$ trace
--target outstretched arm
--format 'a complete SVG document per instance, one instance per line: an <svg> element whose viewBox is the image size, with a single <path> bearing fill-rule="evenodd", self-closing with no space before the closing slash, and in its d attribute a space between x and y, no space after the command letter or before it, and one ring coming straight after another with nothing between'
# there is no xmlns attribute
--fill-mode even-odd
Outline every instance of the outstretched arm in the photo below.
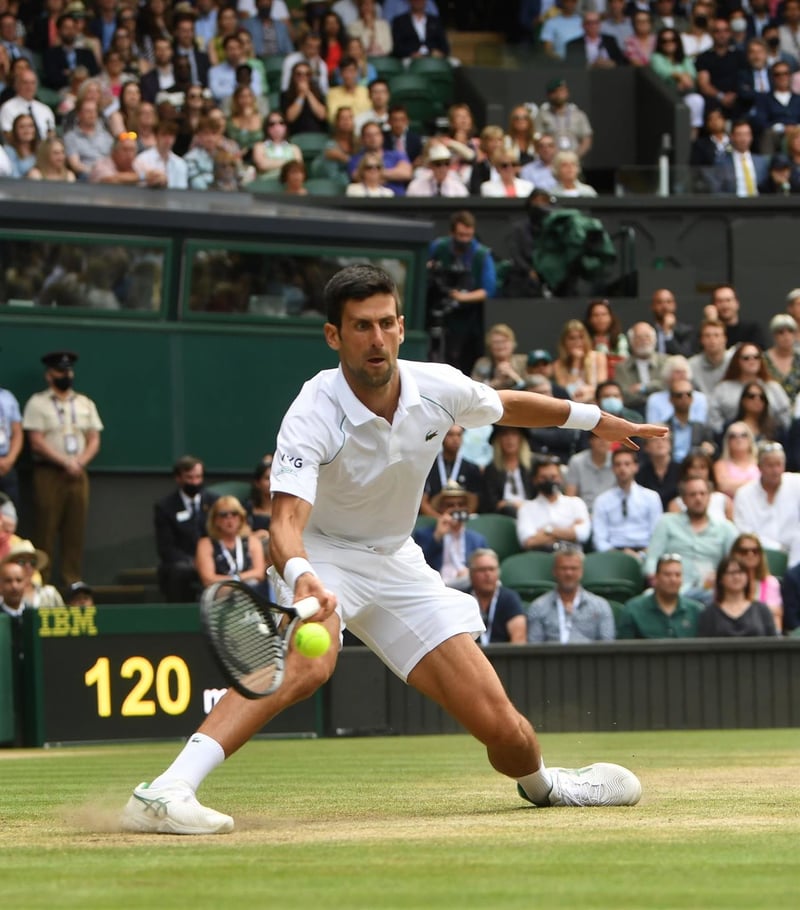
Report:
<svg viewBox="0 0 800 910"><path fill-rule="evenodd" d="M337 604L335 595L324 588L321 581L313 572L313 567L309 564L303 541L302 534L311 512L312 504L298 497L283 493L276 493L273 498L270 525L270 554L275 568L293 589L295 601L311 596L319 600L322 609L312 619L319 622L332 614Z"/></svg>
<svg viewBox="0 0 800 910"><path fill-rule="evenodd" d="M498 424L519 427L561 427L590 430L599 437L611 441L621 442L631 449L638 450L639 446L631 440L633 436L647 438L668 436L668 427L650 424L637 424L604 412L592 405L578 405L569 401L526 391L500 390L499 395L505 411ZM594 425L590 426L594 414L598 419Z"/></svg>

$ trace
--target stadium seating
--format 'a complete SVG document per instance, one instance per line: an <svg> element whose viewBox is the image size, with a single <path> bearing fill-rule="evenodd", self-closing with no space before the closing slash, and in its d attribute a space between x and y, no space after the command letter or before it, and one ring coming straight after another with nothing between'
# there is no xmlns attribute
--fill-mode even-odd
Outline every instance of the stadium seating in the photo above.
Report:
<svg viewBox="0 0 800 910"><path fill-rule="evenodd" d="M527 552L516 554L508 557L501 562L500 571L500 577L502 584L516 591L524 601L530 601L554 588L555 583L552 577L553 554L540 552Z"/></svg>
<svg viewBox="0 0 800 910"><path fill-rule="evenodd" d="M432 123L439 111L439 103L432 91L427 76L408 74L393 76L390 81L391 100L393 104L401 104L406 108L409 120L426 128Z"/></svg>
<svg viewBox="0 0 800 910"><path fill-rule="evenodd" d="M623 610L624 610L624 604L618 601L612 600L606 598L611 608L614 617L615 625L615 630L618 630L619 620Z"/></svg>
<svg viewBox="0 0 800 910"><path fill-rule="evenodd" d="M788 566L788 554L783 551L766 548L763 548L767 561L769 567L770 573L780 580L782 579Z"/></svg>
<svg viewBox="0 0 800 910"><path fill-rule="evenodd" d="M284 193L284 186L279 180L272 178L267 178L262 176L257 178L244 186L245 191L258 195L277 195Z"/></svg>
<svg viewBox="0 0 800 910"><path fill-rule="evenodd" d="M325 147L330 138L326 133L309 132L297 134L291 138L291 142L301 150L306 167L309 168L312 162Z"/></svg>
<svg viewBox="0 0 800 910"><path fill-rule="evenodd" d="M251 485L249 481L234 481L236 480L216 483L208 486L209 492L218 496L235 496L243 505L249 497L251 490Z"/></svg>
<svg viewBox="0 0 800 910"><path fill-rule="evenodd" d="M448 61L440 58L432 57L420 57L412 60L408 68L408 73L425 79L439 107L439 113L444 114L452 102L454 93L454 76L452 67Z"/></svg>
<svg viewBox="0 0 800 910"><path fill-rule="evenodd" d="M603 597L622 602L644 591L645 583L640 562L634 557L618 551L591 552L585 556L582 584L584 588Z"/></svg>
<svg viewBox="0 0 800 910"><path fill-rule="evenodd" d="M309 194L313 196L341 196L344 192L344 188L341 182L333 179L321 177L310 177L304 184Z"/></svg>
<svg viewBox="0 0 800 910"><path fill-rule="evenodd" d="M275 92L280 93L282 69L284 57L276 55L272 56L266 55L260 58L263 62L267 81L267 93Z"/></svg>
<svg viewBox="0 0 800 910"><path fill-rule="evenodd" d="M481 534L485 537L490 548L496 552L501 562L508 557L520 552L515 520L509 516L498 514L479 514L471 517L466 525L469 529Z"/></svg>
<svg viewBox="0 0 800 910"><path fill-rule="evenodd" d="M415 532L424 528L430 527L435 524L437 519L435 517L426 515L419 515L416 520L414 528L414 532Z"/></svg>
<svg viewBox="0 0 800 910"><path fill-rule="evenodd" d="M381 56L379 57L369 57L368 62L373 65L378 77L383 79L390 80L395 76L404 73L405 69L402 62L397 58L389 56Z"/></svg>

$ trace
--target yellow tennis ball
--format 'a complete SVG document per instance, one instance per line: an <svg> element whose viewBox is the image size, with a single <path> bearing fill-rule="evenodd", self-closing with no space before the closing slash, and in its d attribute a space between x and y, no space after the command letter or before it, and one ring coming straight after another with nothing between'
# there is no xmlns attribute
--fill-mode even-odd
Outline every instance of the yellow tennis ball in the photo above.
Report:
<svg viewBox="0 0 800 910"><path fill-rule="evenodd" d="M295 636L295 646L299 653L306 657L313 658L319 657L327 652L331 644L331 637L326 627L319 623L309 622L300 626Z"/></svg>

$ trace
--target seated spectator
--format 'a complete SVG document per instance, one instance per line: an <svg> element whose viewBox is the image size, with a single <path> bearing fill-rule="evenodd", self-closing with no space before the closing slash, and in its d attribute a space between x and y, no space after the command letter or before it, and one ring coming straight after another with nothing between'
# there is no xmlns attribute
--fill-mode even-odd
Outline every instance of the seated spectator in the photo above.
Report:
<svg viewBox="0 0 800 910"><path fill-rule="evenodd" d="M97 104L94 100L84 98L76 108L76 127L66 132L64 140L68 164L79 179L87 179L95 163L110 153L113 143L113 139L100 120Z"/></svg>
<svg viewBox="0 0 800 910"><path fill-rule="evenodd" d="M476 510L481 489L482 481L480 468L464 457L461 449L464 436L464 428L454 424L447 432L442 442L442 447L426 480L420 507L420 514L434 517L438 517L440 513L433 503L443 501L435 499L436 495L445 488L450 480L468 492L470 511Z"/></svg>
<svg viewBox="0 0 800 910"><path fill-rule="evenodd" d="M262 116L251 88L247 85L240 85L235 89L231 101L231 113L227 120L226 135L235 142L241 150L245 161L251 161L253 147L264 138L265 131L263 127Z"/></svg>
<svg viewBox="0 0 800 910"><path fill-rule="evenodd" d="M23 599L26 608L32 608L62 606L64 602L58 591L53 585L43 584L41 572L45 570L49 564L49 557L43 551L36 549L30 540L21 540L17 543L12 545L0 564L5 565L11 563L21 567L23 571L24 583Z"/></svg>
<svg viewBox="0 0 800 910"><path fill-rule="evenodd" d="M451 168L451 154L448 147L436 141L430 141L425 157L426 166L418 169L415 176L408 185L406 195L410 197L436 197L463 198L469 194L466 187L457 175Z"/></svg>
<svg viewBox="0 0 800 910"><path fill-rule="evenodd" d="M337 84L335 77L340 68L340 62L344 56L344 49L347 33L339 16L332 9L327 9L320 13L319 31L321 37L320 56L325 62L327 68L330 86ZM307 11L309 16L314 15L311 11Z"/></svg>
<svg viewBox="0 0 800 910"><path fill-rule="evenodd" d="M532 184L516 175L518 166L518 161L509 150L502 148L496 151L492 160L492 166L500 177L499 181L488 180L480 185L480 192L482 197L502 198L528 198L534 188Z"/></svg>
<svg viewBox="0 0 800 910"><path fill-rule="evenodd" d="M290 160L285 163L280 170L279 181L283 188L283 192L288 195L308 195L308 191L305 185L307 174L304 162L300 161Z"/></svg>
<svg viewBox="0 0 800 910"><path fill-rule="evenodd" d="M118 109L114 114L112 135L117 135L122 131L139 132L139 115L142 102L140 85L136 82L130 81L123 86L118 101Z"/></svg>
<svg viewBox="0 0 800 910"><path fill-rule="evenodd" d="M20 618L28 606L24 598L25 584L24 571L21 566L13 562L1 561L0 566L0 611L13 618Z"/></svg>
<svg viewBox="0 0 800 910"><path fill-rule="evenodd" d="M223 149L218 148L213 153L213 180L207 189L218 191L234 192L240 190L245 174L240 171L240 158ZM248 172L252 175L252 169Z"/></svg>
<svg viewBox="0 0 800 910"><path fill-rule="evenodd" d="M733 510L731 498L715 488L714 479L714 464L710 456L700 449L690 451L680 464L678 482L679 489L685 481L693 479L702 479L708 483L711 489L708 508L708 515L722 521L729 521L733 519ZM681 496L676 496L667 507L668 512L685 512L687 507L685 501Z"/></svg>
<svg viewBox="0 0 800 910"><path fill-rule="evenodd" d="M27 179L71 182L75 182L76 178L73 172L66 165L66 153L63 141L55 136L41 141L37 151L36 163L27 174Z"/></svg>
<svg viewBox="0 0 800 910"><path fill-rule="evenodd" d="M381 155L376 153L368 153L361 157L354 175L354 181L346 187L346 195L350 197L368 198L391 198L395 195L393 191L383 184L384 168Z"/></svg>
<svg viewBox="0 0 800 910"><path fill-rule="evenodd" d="M792 70L786 62L777 62L770 68L773 90L756 95L751 120L754 130L760 137L760 151L768 155L782 150L787 126L797 126L800 121L800 95L791 91L791 82Z"/></svg>
<svg viewBox="0 0 800 910"><path fill-rule="evenodd" d="M408 13L399 15L391 21L393 47L391 55L403 59L407 59L425 56L440 57L448 57L450 53L450 45L442 21L438 16L430 14L426 9L426 0L410 0L410 9Z"/></svg>
<svg viewBox="0 0 800 910"><path fill-rule="evenodd" d="M725 155L730 146L730 137L728 133L726 117L717 107L705 112L703 130L692 143L690 154L690 165L697 167L713 168L722 163ZM715 183L715 175L711 174L711 183Z"/></svg>
<svg viewBox="0 0 800 910"><path fill-rule="evenodd" d="M328 119L331 124L334 122L336 113L341 106L351 107L356 117L367 112L372 108L368 88L358 83L358 67L356 61L351 57L344 57L340 63L341 84L333 86L329 89L326 101Z"/></svg>
<svg viewBox="0 0 800 910"><path fill-rule="evenodd" d="M739 405L734 420L745 423L753 435L757 445L766 442L783 442L786 437L786 428L773 416L768 392L764 384L759 380L754 380L745 384L742 389Z"/></svg>
<svg viewBox="0 0 800 910"><path fill-rule="evenodd" d="M593 130L585 112L569 100L570 94L566 80L562 77L556 77L548 82L546 86L548 100L540 106L536 119L536 129L538 133L552 135L555 139L559 151L571 150L582 159L588 152L593 142Z"/></svg>
<svg viewBox="0 0 800 910"><path fill-rule="evenodd" d="M471 586L469 591L477 601L486 630L480 635L480 643L484 645L497 643L526 644L527 625L526 614L519 597L516 592L509 588L503 587L499 579L499 562L497 554L490 548L474 550L468 561Z"/></svg>
<svg viewBox="0 0 800 910"><path fill-rule="evenodd" d="M373 63L371 63L367 55L363 44L360 38L349 34L348 31L348 36L344 46L344 57L349 57L356 61L358 84L368 89L371 83L378 78L378 73ZM337 72L334 82L339 85L340 80Z"/></svg>
<svg viewBox="0 0 800 910"><path fill-rule="evenodd" d="M792 164L789 158L781 152L772 155L769 162L769 169L766 177L759 185L758 190L760 195L788 195L800 193L800 180L792 180Z"/></svg>
<svg viewBox="0 0 800 910"><path fill-rule="evenodd" d="M625 361L617 364L614 375L616 380L622 388L625 405L641 413L645 413L648 394L664 389L663 372L667 360L667 356L656 351L657 338L655 329L648 322L637 322L628 331L628 337L631 354Z"/></svg>
<svg viewBox="0 0 800 910"><path fill-rule="evenodd" d="M704 605L681 594L683 578L681 557L676 554L663 554L657 561L651 590L627 601L616 623L617 639L659 639L692 638L697 636L697 622Z"/></svg>
<svg viewBox="0 0 800 910"><path fill-rule="evenodd" d="M666 553L675 553L681 556L683 561L683 579L682 592L704 603L709 603L713 597L713 586L716 569L722 559L728 554L737 534L737 528L730 521L717 519L709 514L709 505L712 488L710 481L696 478L683 481L679 492L687 511L665 513L656 524L648 549L643 571L651 584L658 558Z"/></svg>
<svg viewBox="0 0 800 910"><path fill-rule="evenodd" d="M583 323L576 319L566 321L561 331L558 343L558 355L553 368L553 376L556 382L565 388L572 399L581 402L593 402L597 385L608 378L607 357L593 349L591 338Z"/></svg>
<svg viewBox="0 0 800 910"><path fill-rule="evenodd" d="M645 417L647 423L666 423L673 415L675 411L671 396L671 385L673 381L682 380L687 380L691 383L692 377L692 368L687 358L681 355L670 355L665 362L662 371L662 377L667 388L653 392L647 397ZM708 413L708 401L704 393L698 390L693 390L688 415L691 421L702 423L706 422Z"/></svg>
<svg viewBox="0 0 800 910"><path fill-rule="evenodd" d="M539 34L539 40L546 56L556 59L565 59L567 45L571 40L581 37L584 31L582 16L577 12L578 0L559 0L560 11L546 19Z"/></svg>
<svg viewBox="0 0 800 910"><path fill-rule="evenodd" d="M782 20L779 30L780 51L797 59L800 46L800 0L786 0L783 5Z"/></svg>
<svg viewBox="0 0 800 910"><path fill-rule="evenodd" d="M583 34L567 42L565 53L565 59L568 64L586 67L594 69L605 69L628 63L616 39L610 35L604 34L601 29L601 16L599 11L593 10L584 10L582 18Z"/></svg>
<svg viewBox="0 0 800 910"><path fill-rule="evenodd" d="M629 354L629 349L627 337L623 331L619 317L613 311L610 302L606 299L593 299L587 306L583 321L592 341L593 349L599 353L606 355L609 360L609 366L618 360L626 358Z"/></svg>
<svg viewBox="0 0 800 910"><path fill-rule="evenodd" d="M236 9L231 6L224 6L217 11L216 20L216 30L207 42L204 49L207 54L212 65L218 65L224 58L224 44L225 38L231 35L235 35L239 27Z"/></svg>
<svg viewBox="0 0 800 910"><path fill-rule="evenodd" d="M183 158L187 171L187 176L189 188L197 190L205 190L214 182L214 154L216 150L216 135L208 118L204 118L201 122L195 135L192 146Z"/></svg>
<svg viewBox="0 0 800 910"><path fill-rule="evenodd" d="M446 482L443 488L430 502L438 516L435 524L414 531L414 538L420 547L427 563L440 574L446 585L464 591L468 590L471 584L468 562L472 553L476 550L489 547L483 535L467 528L466 523L470 514L477 506L476 497L455 481Z"/></svg>
<svg viewBox="0 0 800 910"><path fill-rule="evenodd" d="M325 96L315 82L311 81L312 71L309 63L301 61L295 64L291 72L289 87L281 93L281 109L288 124L290 136L305 132L320 132L324 133L328 132L327 111L325 104Z"/></svg>
<svg viewBox="0 0 800 910"><path fill-rule="evenodd" d="M422 156L423 148L423 140L421 135L410 128L408 113L404 105L392 104L389 109L387 123L383 125L383 144L384 150L393 151L406 156L414 166ZM451 143L451 154L453 149Z"/></svg>
<svg viewBox="0 0 800 910"><path fill-rule="evenodd" d="M702 394L694 390L688 378L674 378L669 384L669 394L674 413L662 421L669 428L672 439L672 459L681 464L690 453L698 449L710 457L716 454L715 434L705 421L693 420L691 416L691 404L695 395Z"/></svg>
<svg viewBox="0 0 800 910"><path fill-rule="evenodd" d="M767 45L762 37L752 37L746 43L746 67L739 72L737 92L742 107L748 110L751 118L756 99L769 94L772 88L770 68L767 63L768 53Z"/></svg>
<svg viewBox="0 0 800 910"><path fill-rule="evenodd" d="M134 164L137 154L137 143L133 133L122 133L114 143L109 156L102 158L95 162L89 175L89 182L119 185L136 185L142 182L142 175L146 185L161 186L163 179L161 172L155 169L141 172L136 169Z"/></svg>
<svg viewBox="0 0 800 910"><path fill-rule="evenodd" d="M610 442L591 434L584 434L585 438L583 443L586 447L572 455L568 460L565 478L565 493L569 496L578 496L584 501L590 512L597 497L614 486L614 474L612 469L611 450Z"/></svg>
<svg viewBox="0 0 800 910"><path fill-rule="evenodd" d="M98 78L105 91L114 99L118 99L123 86L133 78L125 72L125 63L120 53L110 48L104 55L102 68Z"/></svg>
<svg viewBox="0 0 800 910"><path fill-rule="evenodd" d="M782 429L788 428L790 418L791 406L787 395L782 386L770 378L761 350L755 343L743 342L736 347L722 380L716 387L711 396L709 406L709 423L714 431L720 435L726 425L739 417L737 417L745 386L752 383L759 382L763 384L761 391L766 397L771 415ZM752 389L748 393L756 399L760 390ZM754 429L752 414L746 422Z"/></svg>
<svg viewBox="0 0 800 910"><path fill-rule="evenodd" d="M726 556L720 561L716 574L713 602L706 607L699 617L697 631L698 637L752 637L775 636L777 632L770 609L760 601L752 599L749 592L750 579L747 568L742 560L734 556Z"/></svg>
<svg viewBox="0 0 800 910"><path fill-rule="evenodd" d="M385 79L375 78L369 84L367 88L370 103L370 107L355 118L355 127L358 133L365 122L376 122L383 128L388 124L390 95L389 83Z"/></svg>
<svg viewBox="0 0 800 910"><path fill-rule="evenodd" d="M538 456L549 458L555 458L560 464L567 463L574 454L582 449L585 444L586 435L583 431L558 427L528 429L528 436L532 451ZM529 390L543 395L555 397L555 385L543 375L531 374L527 380Z"/></svg>
<svg viewBox="0 0 800 910"><path fill-rule="evenodd" d="M388 56L392 53L393 47L392 29L390 23L380 15L375 0L361 0L357 3L358 11L358 18L347 26L347 30L350 37L360 39L367 56L372 57Z"/></svg>
<svg viewBox="0 0 800 910"><path fill-rule="evenodd" d="M135 170L144 177L146 184L151 187L159 187L171 189L188 189L188 171L186 163L172 152L178 130L177 124L173 121L160 121L156 129L156 146L137 155L134 161Z"/></svg>
<svg viewBox="0 0 800 910"><path fill-rule="evenodd" d="M527 386L525 380L527 358L525 354L516 353L516 336L512 328L504 323L497 323L489 328L485 336L486 354L476 359L471 373L471 377L496 389L523 389Z"/></svg>
<svg viewBox="0 0 800 910"><path fill-rule="evenodd" d="M722 155L708 176L712 192L734 194L741 198L757 196L759 186L767 176L769 160L766 156L752 153L753 138L752 127L745 121L734 122L730 132L730 146Z"/></svg>
<svg viewBox="0 0 800 910"><path fill-rule="evenodd" d="M206 523L209 510L218 497L204 489L204 466L200 460L187 454L178 459L174 466L174 478L177 489L156 503L154 513L156 544L159 559L158 574L159 586L168 602L191 602L197 600L201 585L195 566L195 557L198 540L207 533Z"/></svg>
<svg viewBox="0 0 800 910"><path fill-rule="evenodd" d="M78 581L71 584L67 590L66 595L66 603L70 606L74 606L83 608L95 606L94 595L93 589L86 583L82 581Z"/></svg>
<svg viewBox="0 0 800 910"><path fill-rule="evenodd" d="M36 125L32 117L28 114L20 114L14 120L11 130L11 134L5 144L5 152L11 164L12 170L10 176L17 178L24 178L35 164L36 160L36 153L39 141Z"/></svg>
<svg viewBox="0 0 800 910"><path fill-rule="evenodd" d="M639 467L637 453L621 447L611 454L614 485L597 495L592 505L592 538L594 549L600 552L615 550L640 558L644 557L655 527L663 512L660 498L656 491L640 486L635 480Z"/></svg>
<svg viewBox="0 0 800 910"><path fill-rule="evenodd" d="M565 399L570 397L567 390L553 380L553 359L549 351L542 349L534 349L528 353L526 369L526 385L531 389L536 383L536 379L545 378L550 386L549 394L555 397Z"/></svg>
<svg viewBox="0 0 800 910"><path fill-rule="evenodd" d="M786 457L783 447L777 443L766 443L759 446L758 455L759 478L742 485L734 496L734 522L739 531L758 535L762 546L789 553L789 566L793 567L800 560L797 555L798 531L800 524L800 475L786 471Z"/></svg>
<svg viewBox="0 0 800 910"><path fill-rule="evenodd" d="M735 119L744 113L737 93L739 72L746 67L746 59L744 53L733 45L730 23L718 13L711 24L712 47L698 55L695 60L698 90L705 97L707 106L720 107L727 119Z"/></svg>
<svg viewBox="0 0 800 910"><path fill-rule="evenodd" d="M321 44L321 37L318 32L312 30L305 32L299 41L298 50L286 56L283 62L281 74L281 93L287 92L292 82L292 76L295 66L299 63L303 63L309 71L309 83L316 90L316 94L323 102L329 88L329 81L327 67L320 54Z"/></svg>
<svg viewBox="0 0 800 910"><path fill-rule="evenodd" d="M242 42L238 34L232 34L225 37L224 42L224 60L211 68L208 75L208 87L218 104L232 97L238 83L237 71L239 66L246 63ZM264 90L258 70L251 68L249 84L253 93L256 98L263 96Z"/></svg>
<svg viewBox="0 0 800 910"><path fill-rule="evenodd" d="M568 546L555 552L553 563L553 576L556 583L555 588L534 600L527 609L527 643L557 642L564 644L571 644L615 640L614 617L610 606L605 599L584 589L582 585L584 555L578 547Z"/></svg>
<svg viewBox="0 0 800 910"><path fill-rule="evenodd" d="M287 140L287 126L284 116L279 112L272 112L265 118L263 133L264 141L255 143L252 150L252 162L260 176L278 181L281 169L287 161L295 161L302 164L303 158L302 153L298 146Z"/></svg>
<svg viewBox="0 0 800 910"><path fill-rule="evenodd" d="M452 150L455 149L466 167L474 161L480 150L480 141L475 132L474 118L470 107L465 103L455 103L448 110L448 125L446 133L437 137Z"/></svg>
<svg viewBox="0 0 800 910"><path fill-rule="evenodd" d="M720 458L714 464L713 474L716 488L731 499L740 487L760 476L757 463L757 446L752 431L745 422L735 421L727 427L723 434Z"/></svg>
<svg viewBox="0 0 800 910"><path fill-rule="evenodd" d="M492 461L484 468L479 509L480 513L493 513L504 514L515 519L519 507L523 501L534 498L532 475L532 455L528 441L523 429L497 425L493 429L489 439L493 452Z"/></svg>
<svg viewBox="0 0 800 910"><path fill-rule="evenodd" d="M671 440L666 437L661 439L646 439L644 446L644 457L637 479L640 485L656 491L661 498L663 510L667 510L671 502L678 492L678 478L680 466L671 459Z"/></svg>
<svg viewBox="0 0 800 910"><path fill-rule="evenodd" d="M549 458L540 461L534 465L532 478L536 495L534 499L524 501L517 511L517 531L520 547L524 550L536 550L552 552L565 543L573 543L579 549L589 540L591 533L591 522L586 504L578 497L562 494L562 477L560 465L557 459Z"/></svg>
<svg viewBox="0 0 800 910"><path fill-rule="evenodd" d="M598 384L595 394L595 402L605 411L635 423L645 423L644 416L639 412L625 406L623 398L622 388L616 380L610 379Z"/></svg>
<svg viewBox="0 0 800 910"><path fill-rule="evenodd" d="M710 23L715 9L713 0L698 0L692 5L691 17L689 27L681 30L681 41L685 55L695 61L700 54L710 49L714 43L709 30Z"/></svg>
<svg viewBox="0 0 800 910"><path fill-rule="evenodd" d="M494 125L487 125L480 133L479 149L476 155L470 174L468 187L471 194L480 196L482 184L490 180L500 181L499 175L492 165L493 156L502 147L504 133L501 127Z"/></svg>
<svg viewBox="0 0 800 910"><path fill-rule="evenodd" d="M522 178L534 184L537 190L544 191L551 191L556 182L556 178L553 172L553 164L557 150L556 140L554 136L549 134L537 134L538 136L535 142L536 156L533 161L524 166L519 173Z"/></svg>
<svg viewBox="0 0 800 910"><path fill-rule="evenodd" d="M794 402L800 392L800 351L797 346L798 326L794 318L788 313L780 313L771 319L769 326L773 341L773 345L764 352L764 360L770 378L781 384L790 401Z"/></svg>
<svg viewBox="0 0 800 910"><path fill-rule="evenodd" d="M780 582L770 571L766 555L757 534L747 533L739 535L732 545L731 555L747 568L750 583L747 593L749 598L765 604L770 610L778 634L782 632L783 605Z"/></svg>
<svg viewBox="0 0 800 910"><path fill-rule="evenodd" d="M690 124L695 132L703 125L705 102L696 87L696 72L693 59L685 54L678 31L673 28L663 28L657 35L655 48L648 63L655 73L663 80L674 87L690 111Z"/></svg>
<svg viewBox="0 0 800 910"><path fill-rule="evenodd" d="M254 52L258 57L273 56L285 56L292 53L294 49L286 24L274 15L272 0L256 0L256 11L254 16L242 20L241 27L248 31L252 40Z"/></svg>
<svg viewBox="0 0 800 910"><path fill-rule="evenodd" d="M593 187L579 180L580 168L579 158L575 152L569 151L561 151L556 154L553 163L553 170L555 182L550 191L557 197L580 198L578 197L597 197L597 192Z"/></svg>
<svg viewBox="0 0 800 910"><path fill-rule="evenodd" d="M232 578L255 586L265 580L265 562L263 549L258 538L252 534L246 520L246 511L235 496L221 496L209 508L206 525L206 535L197 540L195 565L203 587Z"/></svg>
<svg viewBox="0 0 800 910"><path fill-rule="evenodd" d="M354 130L354 118L352 109L348 107L340 107L336 114L331 135L324 148L311 164L311 176L333 179L345 187L350 183L348 168L351 159L357 154L357 142ZM300 150L296 149L299 157L301 155Z"/></svg>
<svg viewBox="0 0 800 910"><path fill-rule="evenodd" d="M623 43L623 53L629 64L636 66L648 66L656 46L656 38L653 32L651 12L637 8L632 15L633 34Z"/></svg>
<svg viewBox="0 0 800 910"><path fill-rule="evenodd" d="M679 32L688 28L689 24L688 20L683 16L682 4L678 5L677 0L655 0L654 5L654 18L653 23L654 31L657 32L665 28L671 28Z"/></svg>
<svg viewBox="0 0 800 910"><path fill-rule="evenodd" d="M174 58L174 49L171 41L166 35L155 39L153 43L153 59L147 70L142 76L139 82L142 99L150 103L155 103L159 93L169 91L175 83Z"/></svg>
<svg viewBox="0 0 800 910"><path fill-rule="evenodd" d="M53 90L57 91L68 85L71 74L77 66L84 66L91 75L97 75L99 67L94 53L87 48L77 46L76 41L78 34L77 21L71 11L65 11L57 19L57 42L45 50L42 57L43 84Z"/></svg>
<svg viewBox="0 0 800 910"><path fill-rule="evenodd" d="M139 120L136 141L137 153L156 147L156 128L158 124L158 114L155 105L142 101L139 111ZM188 149L190 142L200 118L198 117L197 122L188 122L185 116L181 119L181 128L185 129L189 126L191 135L187 136L185 143L184 152ZM131 132L123 130L115 135L119 136L122 132ZM190 107L192 102L188 102Z"/></svg>
<svg viewBox="0 0 800 910"><path fill-rule="evenodd" d="M378 124L372 123L367 123L362 127L361 136L362 149L352 157L348 166L348 171L352 177L355 172L361 158L368 153L381 155L384 167L383 176L384 184L390 188L396 195L404 195L405 187L412 177L412 168L408 157L405 153L384 148L384 136Z"/></svg>
<svg viewBox="0 0 800 910"><path fill-rule="evenodd" d="M536 156L534 123L533 116L529 108L525 104L514 107L510 113L508 131L504 138L504 148L519 165L523 166L534 160Z"/></svg>

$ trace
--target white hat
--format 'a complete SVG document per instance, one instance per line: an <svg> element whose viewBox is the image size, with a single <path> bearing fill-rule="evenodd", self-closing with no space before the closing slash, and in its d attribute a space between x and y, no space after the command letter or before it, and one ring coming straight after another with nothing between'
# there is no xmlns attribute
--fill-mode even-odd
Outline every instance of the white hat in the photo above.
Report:
<svg viewBox="0 0 800 910"><path fill-rule="evenodd" d="M450 161L451 157L451 153L449 149L446 145L436 142L430 149L428 153L428 162L437 162Z"/></svg>
<svg viewBox="0 0 800 910"><path fill-rule="evenodd" d="M15 561L18 556L34 556L36 559L36 569L41 570L45 569L49 563L49 558L45 552L34 547L31 541L23 539L12 545L9 551L2 560L2 565Z"/></svg>

